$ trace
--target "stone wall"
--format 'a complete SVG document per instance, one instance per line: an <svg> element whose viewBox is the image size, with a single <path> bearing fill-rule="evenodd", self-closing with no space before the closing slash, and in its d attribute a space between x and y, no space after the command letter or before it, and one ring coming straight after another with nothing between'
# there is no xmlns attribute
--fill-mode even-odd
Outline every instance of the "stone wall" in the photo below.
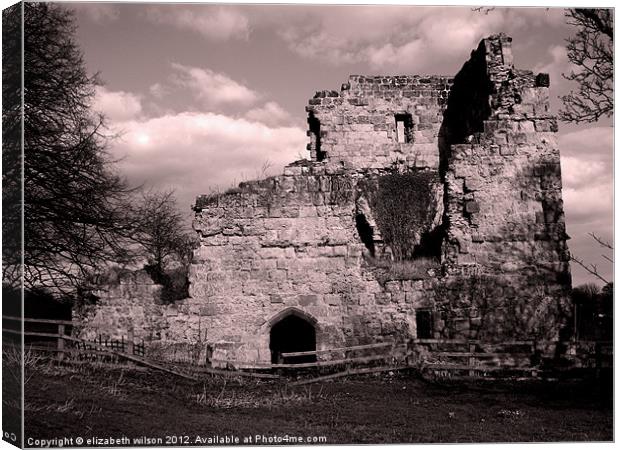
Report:
<svg viewBox="0 0 620 450"><path fill-rule="evenodd" d="M488 305L490 321L497 327L506 327L505 321L529 322L536 316L563 319L570 285L569 256L566 239L561 189L560 156L556 137L557 121L549 112L548 76L514 69L509 37L500 36L483 42L455 80L453 92L468 92L467 98L454 97L448 105L447 126L456 120L467 127L453 127L450 135L452 143L445 173L447 234L444 244L444 264L449 274L473 273L485 276L496 288L492 297L484 300ZM458 102L482 103L471 89L473 73L478 76L480 71L473 63L487 67L488 83L478 83L488 89L490 107L482 113L468 108ZM509 334L524 336L533 328L521 324L502 330L495 329L486 333L497 336ZM554 330L538 329L537 333L546 335Z"/></svg>
<svg viewBox="0 0 620 450"><path fill-rule="evenodd" d="M98 338L120 339L127 336L129 331L133 332L136 339L143 339L147 341L156 341L165 337L163 333L166 328L164 309L160 301L161 287L153 282L150 276L144 270L132 271L117 269L113 269L106 274L105 279L100 280L99 287L93 294L97 301L74 308L73 316L82 322L83 326L79 333L79 337L90 340Z"/></svg>
<svg viewBox="0 0 620 450"><path fill-rule="evenodd" d="M196 253L191 275L192 283L190 293L194 307L193 314L204 316L209 325L210 339L236 347L234 352L235 358L253 361L269 361L269 329L285 311L292 309L316 321L318 350L370 342L399 334L405 336L415 332L411 303L414 297L394 297L384 289L372 272L364 267L364 245L359 236L355 221L356 211L357 183L364 175L316 162L308 162L287 167L283 175L258 182L241 184L239 191L201 199L198 203L195 227L201 239L201 247Z"/></svg>
<svg viewBox="0 0 620 450"><path fill-rule="evenodd" d="M149 332L154 341L212 347L213 357L248 362L270 362L270 328L291 313L315 326L317 350L416 336L416 315L420 310L430 312L433 338L479 338L490 342L509 339L556 337L562 328L570 279L562 203L559 152L556 139L557 123L548 111L548 76L514 68L509 37L499 35L484 39L455 78L406 76L352 76L340 91L319 91L308 105L311 160L291 163L280 176L244 183L222 194L201 196L196 201L194 226L201 240L190 271L190 298L154 309L157 320L140 319L147 311L137 310L136 328L158 323L159 335ZM435 213L410 234L417 240L430 233L440 240L437 256L421 258L411 255L397 262L380 229L381 220L368 189L397 174L427 173ZM107 297L90 323L107 323L100 317L115 312L129 297L115 294ZM418 191L398 196L415 203Z"/></svg>
<svg viewBox="0 0 620 450"><path fill-rule="evenodd" d="M305 109L309 114L309 135L311 139L308 149L313 160L355 169L374 168L385 168L397 161L405 161L409 166L437 168L439 164L438 144L443 110L446 104L452 79L448 77L392 76L366 76L352 75L339 91L318 91Z"/></svg>

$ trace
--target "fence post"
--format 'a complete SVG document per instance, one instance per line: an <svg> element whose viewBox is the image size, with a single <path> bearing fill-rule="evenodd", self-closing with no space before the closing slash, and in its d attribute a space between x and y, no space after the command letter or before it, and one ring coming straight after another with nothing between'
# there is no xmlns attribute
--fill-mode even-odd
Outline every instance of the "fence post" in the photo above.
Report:
<svg viewBox="0 0 620 450"><path fill-rule="evenodd" d="M65 341L63 336L65 335L65 325L63 324L58 324L58 335L57 346L58 352L57 356L59 361L62 361L64 357Z"/></svg>
<svg viewBox="0 0 620 450"><path fill-rule="evenodd" d="M415 337L410 339L409 343L410 347L410 357L408 361L408 365L412 366L413 365L420 367L423 362L421 359L421 355L419 351L419 345Z"/></svg>
<svg viewBox="0 0 620 450"><path fill-rule="evenodd" d="M474 344L470 342L468 348L468 350L470 354L468 358L468 363L469 369L468 373L469 377L474 377L475 372L474 372L473 368L475 364L475 357L473 356L473 352L474 354L476 350L476 344Z"/></svg>
<svg viewBox="0 0 620 450"><path fill-rule="evenodd" d="M540 359L538 355L537 343L538 342L534 339L531 344L531 351L533 356L534 357L530 358L531 364L529 364L533 366L532 362L539 366L541 365ZM530 374L532 378L536 378L538 375L538 371L535 369L533 367Z"/></svg>
<svg viewBox="0 0 620 450"><path fill-rule="evenodd" d="M134 345L134 335L133 328L132 330L128 330L128 347L127 351L130 355L134 355L135 350Z"/></svg>
<svg viewBox="0 0 620 450"><path fill-rule="evenodd" d="M578 318L579 310L578 305L575 303L573 308L574 308L573 314L574 318L573 325L574 328L573 333L573 343L579 340Z"/></svg>
<svg viewBox="0 0 620 450"><path fill-rule="evenodd" d="M596 379L600 378L602 363L602 357L601 346L600 342L595 342L595 368L596 366L595 373Z"/></svg>
<svg viewBox="0 0 620 450"><path fill-rule="evenodd" d="M410 366L411 364L411 353L410 355L411 349L411 340L410 338L405 340L405 359L404 361L405 365Z"/></svg>

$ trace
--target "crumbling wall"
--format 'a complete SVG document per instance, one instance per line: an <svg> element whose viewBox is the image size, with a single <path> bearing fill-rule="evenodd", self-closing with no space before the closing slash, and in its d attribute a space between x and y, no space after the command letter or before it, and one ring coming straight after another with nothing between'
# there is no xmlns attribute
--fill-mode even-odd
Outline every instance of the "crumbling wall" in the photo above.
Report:
<svg viewBox="0 0 620 450"><path fill-rule="evenodd" d="M355 223L357 183L364 175L316 162L303 162L286 168L283 175L256 182L242 183L237 191L198 199L195 227L201 238L201 247L196 253L191 273L190 314L202 316L209 330L209 341L216 343L218 347L229 346L227 355L247 361L269 361L269 330L272 319L292 307L317 320L317 348L327 348L371 342L398 335L402 338L415 332L413 297L404 294L392 296L365 265L363 256L364 246Z"/></svg>
<svg viewBox="0 0 620 450"><path fill-rule="evenodd" d="M82 323L82 327L78 330L78 337L89 340L97 339L100 335L104 338L115 339L127 338L129 331L133 332L135 338L147 341L158 340L162 338L162 332L167 328L164 312L164 308L160 300L161 286L154 283L146 271L110 270L104 279L100 280L98 289L92 293L97 302L78 305L73 312L73 317Z"/></svg>
<svg viewBox="0 0 620 450"><path fill-rule="evenodd" d="M431 313L431 337L493 341L557 337L563 323L570 280L561 192L561 181L556 119L549 113L549 76L513 68L510 38L500 34L483 40L456 77L384 76L352 76L340 91L319 91L308 105L311 161L300 161L287 166L282 175L246 183L227 192L197 198L194 225L201 241L190 270L190 297L167 306L120 306L135 301L131 294L115 291L101 302L103 316L97 311L89 326L113 328L124 322L120 314L138 315L138 322L154 340L213 349L213 358L254 362L270 362L269 333L272 325L291 311L315 324L317 349L322 349L416 336L418 309ZM415 248L429 235L439 244L429 260L416 259L416 251L393 252L384 240L386 208L377 205L371 188L400 175L421 175L428 184L392 194L408 203L416 201L416 194L424 195L433 211L406 233ZM396 212L407 214L409 203Z"/></svg>
<svg viewBox="0 0 620 450"><path fill-rule="evenodd" d="M450 135L452 143L445 173L447 238L444 243L444 264L448 275L474 276L484 280L492 294L478 297L477 309L487 309L473 318L487 323L483 334L487 337L526 336L539 335L550 338L556 337L566 313L567 291L570 287L569 256L567 247L561 191L560 156L556 138L557 124L549 109L548 76L514 69L511 51L511 39L502 34L484 40L469 62L455 78L453 93L469 92L467 96L458 95L450 101L446 114L448 127L457 119L459 124ZM487 79L476 83L484 92L473 92L471 78L480 74L479 66L485 66ZM470 104L478 104L480 109L468 109Z"/></svg>
<svg viewBox="0 0 620 450"><path fill-rule="evenodd" d="M309 134L311 141L308 147L312 159L353 169L376 168L385 168L398 161L414 167L439 168L439 133L443 119L442 112L447 100L452 79L448 77L396 76L368 76L352 75L339 91L318 91L305 109L309 114Z"/></svg>

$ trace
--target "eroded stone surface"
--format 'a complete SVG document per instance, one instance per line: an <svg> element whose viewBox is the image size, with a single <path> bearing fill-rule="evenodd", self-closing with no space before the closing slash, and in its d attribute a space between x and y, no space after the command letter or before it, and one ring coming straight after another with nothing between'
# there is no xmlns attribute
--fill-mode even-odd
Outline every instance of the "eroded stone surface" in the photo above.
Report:
<svg viewBox="0 0 620 450"><path fill-rule="evenodd" d="M215 357L251 362L270 362L269 333L271 326L290 311L313 320L318 350L416 336L416 309L432 311L432 331L435 338L463 338L493 340L557 337L565 317L570 278L561 191L560 162L556 136L557 121L549 112L548 76L514 68L510 38L499 34L483 40L456 77L384 76L351 76L339 91L319 91L308 104L311 161L298 161L286 167L282 175L244 184L224 194L198 197L194 226L201 240L190 271L190 298L166 306L152 299L155 288L138 295L113 291L91 312L83 334L105 329L112 334L132 325L136 334L158 343L211 345ZM368 180L399 170L433 172L438 182L432 186L438 212L415 234L440 233L437 264L421 259L403 262L404 267L387 270L374 260L389 260L391 248L385 244L362 187Z"/></svg>

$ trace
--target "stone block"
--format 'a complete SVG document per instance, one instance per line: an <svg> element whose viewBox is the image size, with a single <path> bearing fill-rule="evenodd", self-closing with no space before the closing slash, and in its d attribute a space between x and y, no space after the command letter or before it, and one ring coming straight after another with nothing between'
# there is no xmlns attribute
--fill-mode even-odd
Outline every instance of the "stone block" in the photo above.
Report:
<svg viewBox="0 0 620 450"><path fill-rule="evenodd" d="M499 153L503 156L511 156L516 154L516 146L508 144L504 145L499 146Z"/></svg>
<svg viewBox="0 0 620 450"><path fill-rule="evenodd" d="M483 185L481 180L479 178L475 177L467 177L469 178L465 178L464 186L466 190L471 192L480 190Z"/></svg>
<svg viewBox="0 0 620 450"><path fill-rule="evenodd" d="M324 298L326 303L331 306L337 306L341 304L342 302L341 296L336 294L328 294L324 296Z"/></svg>
<svg viewBox="0 0 620 450"><path fill-rule="evenodd" d="M471 200L473 201L467 201L465 204L465 212L469 214L474 214L480 212L480 208L479 204L475 201Z"/></svg>
<svg viewBox="0 0 620 450"><path fill-rule="evenodd" d="M338 245L332 247L332 256L337 257L346 257L347 255L347 246L345 245Z"/></svg>
<svg viewBox="0 0 620 450"><path fill-rule="evenodd" d="M390 303L391 301L391 295L388 293L376 293L375 296L375 300L376 304L381 305L385 305Z"/></svg>
<svg viewBox="0 0 620 450"><path fill-rule="evenodd" d="M284 303L284 300L282 296L277 294L272 294L268 297L270 297L270 303L274 304L283 303Z"/></svg>
<svg viewBox="0 0 620 450"><path fill-rule="evenodd" d="M298 302L300 306L305 306L316 305L318 302L318 297L317 295L309 294L311 295L305 294L307 295L299 295L298 298Z"/></svg>
<svg viewBox="0 0 620 450"><path fill-rule="evenodd" d="M213 316L217 314L218 312L216 305L210 304L212 305L207 305L199 308L199 315L202 316Z"/></svg>

